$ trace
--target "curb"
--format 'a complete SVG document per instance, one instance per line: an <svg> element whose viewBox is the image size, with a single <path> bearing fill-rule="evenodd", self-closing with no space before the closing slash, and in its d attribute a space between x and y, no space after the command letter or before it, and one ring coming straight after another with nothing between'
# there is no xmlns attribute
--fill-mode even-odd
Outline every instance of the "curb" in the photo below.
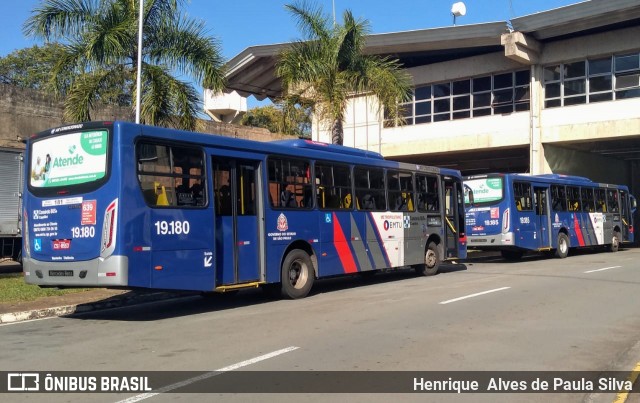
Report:
<svg viewBox="0 0 640 403"><path fill-rule="evenodd" d="M46 308L34 310L11 313L0 314L0 324L4 324L15 323L23 321L70 315L131 306L173 299L177 299L194 296L194 294L170 292L153 292L155 293L129 295L125 294L121 297L117 297L110 300L92 302L70 305Z"/></svg>

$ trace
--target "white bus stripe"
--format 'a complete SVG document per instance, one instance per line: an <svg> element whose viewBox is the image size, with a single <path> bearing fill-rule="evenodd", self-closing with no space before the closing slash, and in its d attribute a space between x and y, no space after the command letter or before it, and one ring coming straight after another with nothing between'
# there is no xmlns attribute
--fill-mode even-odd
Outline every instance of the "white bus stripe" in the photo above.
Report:
<svg viewBox="0 0 640 403"><path fill-rule="evenodd" d="M586 271L584 272L585 274L590 273L603 271L617 268L621 268L623 266L611 266L613 267L609 267L598 269Z"/></svg>
<svg viewBox="0 0 640 403"><path fill-rule="evenodd" d="M508 289L512 288L510 287L501 287L503 288L494 289L469 295L457 298L444 301L443 301L438 304L448 304L454 302L455 302L466 299L491 293Z"/></svg>
<svg viewBox="0 0 640 403"><path fill-rule="evenodd" d="M203 380L231 371L271 358L275 357L282 354L293 351L300 347L291 346L286 348L269 353L218 369L190 379L176 383L157 389L156 392L140 394L124 400L119 401L116 403L135 403L155 396L159 394L163 393L183 387L199 381Z"/></svg>

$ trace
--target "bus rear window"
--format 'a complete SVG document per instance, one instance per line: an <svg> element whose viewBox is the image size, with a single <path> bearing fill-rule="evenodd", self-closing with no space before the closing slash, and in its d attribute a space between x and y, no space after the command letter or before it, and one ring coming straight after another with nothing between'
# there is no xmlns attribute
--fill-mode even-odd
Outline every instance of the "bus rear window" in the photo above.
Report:
<svg viewBox="0 0 640 403"><path fill-rule="evenodd" d="M495 203L503 199L504 193L503 178L499 177L495 177L493 178L481 178L465 180L464 182L465 192L465 204L471 204L472 199L473 204ZM469 196L471 191L473 199Z"/></svg>
<svg viewBox="0 0 640 403"><path fill-rule="evenodd" d="M99 181L106 176L108 163L107 154L109 137L107 129L97 129L44 138L36 141L31 145L30 158L29 186L33 189L43 189L65 187L87 184Z"/></svg>

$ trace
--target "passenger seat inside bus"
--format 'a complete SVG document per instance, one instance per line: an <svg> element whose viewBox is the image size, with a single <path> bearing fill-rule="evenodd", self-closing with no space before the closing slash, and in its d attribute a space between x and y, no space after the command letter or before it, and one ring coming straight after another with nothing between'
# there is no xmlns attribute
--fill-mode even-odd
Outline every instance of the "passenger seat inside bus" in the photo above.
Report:
<svg viewBox="0 0 640 403"><path fill-rule="evenodd" d="M289 190L285 188L282 189L280 196L280 207L298 207L295 197L294 193Z"/></svg>
<svg viewBox="0 0 640 403"><path fill-rule="evenodd" d="M371 194L367 194L362 197L362 209L365 210L375 210L376 208L375 200Z"/></svg>

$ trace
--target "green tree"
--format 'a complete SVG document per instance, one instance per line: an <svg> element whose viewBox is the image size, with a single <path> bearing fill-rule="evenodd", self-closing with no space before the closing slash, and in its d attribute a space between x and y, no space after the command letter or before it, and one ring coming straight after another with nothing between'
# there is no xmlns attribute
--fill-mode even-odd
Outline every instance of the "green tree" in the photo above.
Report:
<svg viewBox="0 0 640 403"><path fill-rule="evenodd" d="M52 70L52 83L60 95L60 75L71 69L76 73L65 98L65 121L91 121L90 112L98 102L125 104L135 108L137 61L139 0L44 0L34 10L23 26L25 34L48 41L55 40L64 41L64 52ZM143 23L141 122L153 125L195 129L199 104L199 95L191 83L179 79L175 74L188 76L204 87L217 91L224 89L223 60L218 42L207 34L203 23L188 18L179 11L185 0L146 0L144 4Z"/></svg>
<svg viewBox="0 0 640 403"><path fill-rule="evenodd" d="M312 105L315 116L330 127L333 144L342 144L344 135L343 124L347 103L349 97L365 94L372 94L376 96L386 116L392 119L400 119L398 103L408 100L410 93L410 77L402 70L398 60L385 57L363 54L366 36L369 32L369 24L367 20L356 20L349 9L343 13L343 24L334 24L323 12L321 7L305 2L285 6L294 16L303 35L302 39L295 42L280 54L276 67L276 75L282 79L284 93L290 103L306 101Z"/></svg>
<svg viewBox="0 0 640 403"><path fill-rule="evenodd" d="M280 133L300 137L310 137L311 131L311 126L310 109L299 106L286 107L281 104L275 104L251 109L242 117L240 124L247 126L266 128L273 133Z"/></svg>
<svg viewBox="0 0 640 403"><path fill-rule="evenodd" d="M31 89L46 93L54 91L50 84L51 77L51 73L57 62L64 54L64 48L58 44L53 43L40 46L35 46L17 50L0 59L0 83L7 84L26 89ZM59 76L60 81L59 86L60 92L65 95L73 76L73 72L67 71L63 71Z"/></svg>

